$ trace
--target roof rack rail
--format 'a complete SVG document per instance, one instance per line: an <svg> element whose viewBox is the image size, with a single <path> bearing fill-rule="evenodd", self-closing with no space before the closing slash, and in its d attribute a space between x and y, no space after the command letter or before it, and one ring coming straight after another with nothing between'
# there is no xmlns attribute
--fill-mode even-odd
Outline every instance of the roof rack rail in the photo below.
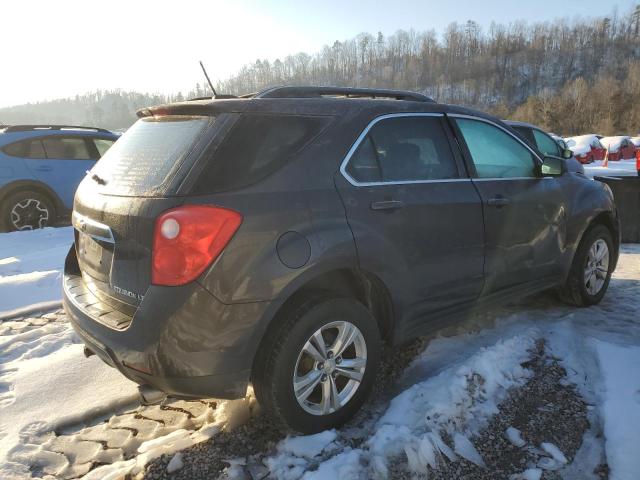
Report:
<svg viewBox="0 0 640 480"><path fill-rule="evenodd" d="M341 96L349 98L383 98L399 100L425 102L436 103L433 99L425 95L415 92L400 90L342 87L297 86L281 86L264 90L256 95L252 98L317 98L325 96Z"/></svg>
<svg viewBox="0 0 640 480"><path fill-rule="evenodd" d="M11 126L7 126L5 133L22 131L37 130L60 130L73 129L88 130L95 131L103 133L113 133L108 130L103 128L83 126L69 125L13 125Z"/></svg>

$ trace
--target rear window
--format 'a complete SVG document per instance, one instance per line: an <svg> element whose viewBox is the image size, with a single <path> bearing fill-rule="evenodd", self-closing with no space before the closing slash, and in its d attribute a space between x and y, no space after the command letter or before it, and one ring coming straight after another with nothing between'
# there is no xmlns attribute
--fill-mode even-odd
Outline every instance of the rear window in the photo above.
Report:
<svg viewBox="0 0 640 480"><path fill-rule="evenodd" d="M245 114L238 121L229 135L208 161L193 189L193 194L203 194L240 188L256 182L279 169L288 162L315 137L320 133L330 120L330 117L312 116Z"/></svg>
<svg viewBox="0 0 640 480"><path fill-rule="evenodd" d="M164 186L186 158L193 147L214 117L178 116L141 118L109 148L91 172L103 179L107 184L99 189L105 193L140 196L164 193Z"/></svg>

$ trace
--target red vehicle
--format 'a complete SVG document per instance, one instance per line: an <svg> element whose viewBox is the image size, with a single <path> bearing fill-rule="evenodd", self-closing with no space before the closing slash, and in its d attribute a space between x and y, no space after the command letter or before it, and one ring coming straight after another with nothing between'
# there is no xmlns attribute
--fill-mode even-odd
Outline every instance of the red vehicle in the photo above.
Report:
<svg viewBox="0 0 640 480"><path fill-rule="evenodd" d="M611 137L603 137L600 141L605 148L609 150L609 161L630 160L635 159L636 147L629 136L615 136Z"/></svg>
<svg viewBox="0 0 640 480"><path fill-rule="evenodd" d="M605 155L606 150L599 140L597 135L593 134L587 134L589 135L584 135L566 138L567 147L572 150L576 159L585 165L597 160L603 160Z"/></svg>

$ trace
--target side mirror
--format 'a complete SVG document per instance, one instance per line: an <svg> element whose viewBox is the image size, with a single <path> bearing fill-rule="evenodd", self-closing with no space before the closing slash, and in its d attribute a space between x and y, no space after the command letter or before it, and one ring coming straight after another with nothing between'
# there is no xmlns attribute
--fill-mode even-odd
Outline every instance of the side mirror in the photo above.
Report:
<svg viewBox="0 0 640 480"><path fill-rule="evenodd" d="M560 176L566 172L566 165L564 159L556 157L544 157L542 166L541 167L541 172L543 176Z"/></svg>
<svg viewBox="0 0 640 480"><path fill-rule="evenodd" d="M562 152L562 158L565 159L569 159L573 157L573 151L567 148L565 148Z"/></svg>

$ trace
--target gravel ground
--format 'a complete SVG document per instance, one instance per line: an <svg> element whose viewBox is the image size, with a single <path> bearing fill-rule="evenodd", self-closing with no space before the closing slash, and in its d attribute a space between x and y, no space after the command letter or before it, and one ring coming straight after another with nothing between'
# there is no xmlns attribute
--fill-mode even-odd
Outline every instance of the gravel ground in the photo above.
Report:
<svg viewBox="0 0 640 480"><path fill-rule="evenodd" d="M571 463L582 442L583 436L590 426L587 417L587 406L572 385L566 382L564 370L555 359L545 353L544 345L541 340L531 362L525 365L534 372L533 378L523 387L513 391L500 407L500 415L496 415L473 443L486 462L487 468L483 469L463 459L454 462L442 461L437 471L429 471L428 479L506 479L538 464L546 455L540 448L541 443L550 442L556 445ZM230 460L241 458L246 462L245 472L250 480L268 478L268 471L262 464L262 458L274 452L276 444L287 435L266 416L259 413L256 406L249 422L229 431L222 431L212 439L182 451L183 467L170 475L166 468L173 455L163 455L147 465L144 475L145 479L216 479L230 464ZM343 444L358 448L369 438L376 419L384 412L390 399L398 393L396 381L410 363L425 347L429 340L425 338L411 343L400 349L386 349L380 371L370 399L352 421L340 429L338 440ZM11 319L0 323L0 335L39 328L46 323L66 321L64 313L59 311ZM402 457L390 464L391 478L415 478L407 469L406 458ZM527 444L521 448L515 447L506 439L505 432L509 426L518 428ZM601 463L594 472L602 479L608 478L608 467ZM557 471L544 471L542 479L555 480L561 478ZM115 412L117 418L132 414ZM96 428L100 428L102 421L96 421ZM61 432L55 432L60 437L66 436Z"/></svg>
<svg viewBox="0 0 640 480"><path fill-rule="evenodd" d="M571 463L582 442L583 436L590 426L587 417L587 406L573 386L566 382L566 373L556 360L545 353L544 344L541 340L532 360L526 366L534 372L534 376L524 387L514 390L500 406L500 411L473 442L488 467L484 469L462 459L455 462L442 461L438 470L429 472L428 478L439 480L465 479L482 480L507 479L537 465L548 456L539 446L545 441L557 446ZM229 463L225 460L243 458L247 465L245 472L250 479L268 478L268 472L261 464L262 457L272 452L277 442L286 435L262 416L258 415L247 424L230 432L224 432L210 441L195 446L183 452L184 468L172 474L167 473L167 466L172 456L164 456L147 466L145 479L202 479L217 478ZM353 447L358 447L368 438L375 419L384 411L391 396L390 387L408 364L424 347L426 340L415 342L400 353L388 354L373 397L358 415L339 432L339 440ZM390 466L391 478L415 478L407 469L406 457L402 457ZM511 444L504 433L511 426L520 430L527 445L519 448ZM541 479L555 480L561 478L557 471L545 470ZM608 478L606 465L600 465L596 473L603 479Z"/></svg>
<svg viewBox="0 0 640 480"><path fill-rule="evenodd" d="M494 417L480 435L472 441L486 463L486 470L463 459L453 462L441 461L438 471L429 469L428 478L438 480L468 479L479 480L507 479L528 469L537 467L541 460L549 457L539 446L544 442L550 442L557 446L571 463L582 442L583 436L590 426L587 417L587 406L574 387L565 381L566 373L556 360L545 354L544 342L538 341L538 350L532 360L524 365L535 373L532 379L524 386L511 392L509 396L499 407L500 413ZM391 467L391 478L413 478L407 470L406 459L401 458ZM508 427L517 428L526 444L521 447L514 446L507 438L505 433ZM545 470L541 479L554 480L562 478L557 471ZM608 478L606 465L600 465L597 472L601 478Z"/></svg>
<svg viewBox="0 0 640 480"><path fill-rule="evenodd" d="M183 468L171 474L167 473L167 467L173 455L163 455L147 465L144 478L156 480L160 479L185 480L214 479L219 477L225 467L229 466L228 460L242 458L246 460L246 472L250 479L268 478L268 471L261 465L261 458L273 451L276 444L286 436L286 432L275 425L264 415L257 414L251 418L249 422L231 431L223 431L210 440L196 445L182 452ZM416 355L425 348L426 338L412 342L401 349L384 348L382 365L369 400L350 422L339 431L339 439L345 443L354 446L361 444L370 435L373 424L370 420L378 417L384 410L393 395L391 387Z"/></svg>
<svg viewBox="0 0 640 480"><path fill-rule="evenodd" d="M537 465L549 457L539 446L545 441L557 446L571 463L582 442L583 436L590 426L587 417L587 406L573 386L566 382L566 373L556 360L545 353L544 344L541 340L533 358L526 366L534 372L532 379L524 386L511 392L508 398L500 406L500 414L495 416L477 438L473 439L474 444L486 463L486 470L462 459L455 462L441 461L438 471L430 470L426 478L440 480L466 479L483 480L507 479ZM162 456L147 466L145 479L207 479L218 478L230 459L242 458L246 461L245 473L250 480L268 478L268 471L261 465L261 459L270 453L285 434L261 415L257 415L248 423L230 432L223 432L210 441L192 447L182 452L183 468L172 474L167 473L167 466L172 456ZM383 412L391 396L390 387L408 364L424 347L426 339L412 343L400 353L393 354L389 351L372 398L361 412L339 432L339 440L357 448L368 438L375 419ZM402 457L390 465L391 478L405 479L415 478L407 469L406 458ZM519 448L510 443L504 432L510 426L519 429L526 444ZM544 470L542 480L554 480L561 478L557 471ZM608 478L608 467L600 464L595 472L602 479Z"/></svg>

